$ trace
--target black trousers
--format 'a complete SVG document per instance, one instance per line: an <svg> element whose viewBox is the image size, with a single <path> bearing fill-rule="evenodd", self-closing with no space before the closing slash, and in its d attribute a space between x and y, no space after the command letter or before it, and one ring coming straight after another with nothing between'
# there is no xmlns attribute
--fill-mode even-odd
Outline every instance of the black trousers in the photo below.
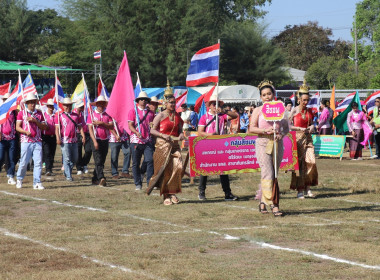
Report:
<svg viewBox="0 0 380 280"><path fill-rule="evenodd" d="M380 158L380 132L377 132L376 136L375 134L374 137L376 150L376 154L378 157L379 160Z"/></svg>
<svg viewBox="0 0 380 280"><path fill-rule="evenodd" d="M80 134L78 134L78 160L76 164L77 171L83 171L84 166L87 166L89 163L91 158L92 152L90 133L85 133L85 143L83 146L82 139L82 135ZM84 153L82 157L82 154L82 147L84 147Z"/></svg>
<svg viewBox="0 0 380 280"><path fill-rule="evenodd" d="M43 160L45 163L47 173L48 172L52 172L54 161L55 154L57 145L56 141L56 135L42 135L43 153Z"/></svg>
<svg viewBox="0 0 380 280"><path fill-rule="evenodd" d="M109 145L108 140L97 140L98 146L100 147L96 151L93 141L91 141L91 145L95 166L92 179L94 181L98 181L105 177L104 174L104 165L108 152L108 147Z"/></svg>
<svg viewBox="0 0 380 280"><path fill-rule="evenodd" d="M220 175L220 181L222 186L223 192L224 190L225 195L227 195L231 194L231 191L229 177L228 175ZM202 176L201 174L200 179L199 187L198 188L200 193L205 193L207 181L208 176Z"/></svg>

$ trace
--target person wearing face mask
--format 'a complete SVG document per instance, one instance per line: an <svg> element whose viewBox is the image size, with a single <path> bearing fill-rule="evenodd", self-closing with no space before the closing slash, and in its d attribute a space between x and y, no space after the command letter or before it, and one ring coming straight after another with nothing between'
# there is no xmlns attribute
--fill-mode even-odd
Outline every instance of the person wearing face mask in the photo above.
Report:
<svg viewBox="0 0 380 280"><path fill-rule="evenodd" d="M23 188L23 182L27 169L27 165L31 158L33 158L34 165L33 172L33 189L42 190L44 188L41 182L42 162L42 144L41 131L46 130L48 127L41 112L36 110L36 106L37 98L34 93L28 93L24 101L26 109L19 112L17 116L16 131L20 133L21 149L21 156L17 176L16 188Z"/></svg>
<svg viewBox="0 0 380 280"><path fill-rule="evenodd" d="M274 128L273 122L267 121L264 118L262 112L262 105L253 111L250 122L249 131L251 133L259 134L256 143L256 154L261 170L261 200L259 204L259 212L263 214L268 213L267 209L268 205L271 209L274 216L276 217L283 216L279 209L279 194L274 193L278 190L274 190L275 176L274 163L274 152L277 152L277 164L276 168L278 170L282 160L284 148L283 145L283 138L288 132L288 120L284 118L283 120L276 122L276 128ZM259 84L260 97L263 102L269 102L274 100L275 94L275 89L270 81L264 81ZM276 141L276 151L274 151L274 141ZM274 133L276 129L276 138L274 138ZM276 195L278 198L274 199Z"/></svg>
<svg viewBox="0 0 380 280"><path fill-rule="evenodd" d="M128 117L128 124L131 132L130 139L133 163L132 164L133 177L136 191L140 191L142 189L141 168L140 166L142 157L144 154L144 160L147 164L146 172L147 176L147 183L149 186L149 182L154 172L153 159L153 153L154 149L153 142L150 131L150 125L153 121L155 114L147 108L147 104L151 101L146 92L142 91L135 100L136 104L135 109L130 110Z"/></svg>
<svg viewBox="0 0 380 280"><path fill-rule="evenodd" d="M298 104L292 111L290 116L291 130L296 131L297 150L299 165L299 177L293 170L291 184L290 188L298 191L296 198L303 199L307 196L313 198L315 195L311 192L310 187L318 185L318 173L315 158L313 141L310 133L314 131L313 116L312 111L306 107L310 99L309 92L309 88L304 80L303 86L301 84L298 94Z"/></svg>
<svg viewBox="0 0 380 280"><path fill-rule="evenodd" d="M225 129L227 120L229 118L234 119L238 117L238 114L231 111L226 110L222 113L221 107L224 103L222 101L218 101L218 113L216 110L216 101L217 99L215 95L212 95L206 105L208 108L208 112L200 118L198 125L198 135L201 136L222 135L228 133ZM233 201L238 200L238 197L233 195L231 191L229 177L228 175L220 175L220 179L223 190L225 194L225 201ZM205 192L208 177L201 175L200 177L199 190L199 194L198 196L199 200L206 200ZM216 117L218 117L218 127L216 127Z"/></svg>

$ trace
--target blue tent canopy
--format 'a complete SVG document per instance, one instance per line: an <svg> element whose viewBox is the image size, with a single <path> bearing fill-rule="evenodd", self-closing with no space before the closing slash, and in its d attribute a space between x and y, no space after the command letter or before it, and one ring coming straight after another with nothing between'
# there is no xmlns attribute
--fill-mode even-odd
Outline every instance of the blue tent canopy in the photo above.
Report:
<svg viewBox="0 0 380 280"><path fill-rule="evenodd" d="M150 98L151 97L155 96L159 99L163 99L164 92L165 88L143 88L143 92L144 90ZM187 100L186 104L190 106L191 105L195 105L196 100L202 95L198 92L190 88L188 88L188 91ZM180 86L176 87L173 87L173 90L180 89L186 89L186 87Z"/></svg>

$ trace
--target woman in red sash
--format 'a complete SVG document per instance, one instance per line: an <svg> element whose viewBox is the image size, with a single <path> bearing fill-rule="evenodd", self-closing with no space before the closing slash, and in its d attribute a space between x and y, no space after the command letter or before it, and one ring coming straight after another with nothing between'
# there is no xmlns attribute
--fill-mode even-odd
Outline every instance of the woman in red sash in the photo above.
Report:
<svg viewBox="0 0 380 280"><path fill-rule="evenodd" d="M183 122L179 114L175 112L175 107L176 101L174 96L170 96L163 104L166 105L166 109L155 117L153 121L153 126L151 130L151 134L157 137L153 159L154 163L154 174L149 183L148 195L154 187L160 188L160 195L163 195L164 201L164 205L170 205L180 203L176 195L177 193L181 192L182 166L182 160L179 142L184 139L182 130Z"/></svg>
<svg viewBox="0 0 380 280"><path fill-rule="evenodd" d="M298 92L298 101L299 105L293 109L290 115L291 130L296 131L297 150L299 165L299 177L293 170L290 188L298 191L297 198L304 199L305 195L309 197L314 197L310 189L310 186L318 185L318 173L315 159L314 148L311 134L314 130L312 110L306 107L309 101L309 88L305 83L301 86Z"/></svg>

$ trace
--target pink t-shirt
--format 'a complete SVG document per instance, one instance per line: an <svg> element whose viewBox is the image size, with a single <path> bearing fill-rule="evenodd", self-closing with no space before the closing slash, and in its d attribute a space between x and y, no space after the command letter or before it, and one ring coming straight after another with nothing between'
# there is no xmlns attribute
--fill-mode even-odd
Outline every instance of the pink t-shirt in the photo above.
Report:
<svg viewBox="0 0 380 280"><path fill-rule="evenodd" d="M115 123L117 124L117 130L119 134L120 138L120 142L123 142L129 140L129 136L125 130L121 127L119 123ZM116 139L116 138L111 132L110 135L109 142L113 143L117 142ZM116 133L116 129L115 127L115 131Z"/></svg>
<svg viewBox="0 0 380 280"><path fill-rule="evenodd" d="M137 110L140 122L140 131L142 138L138 138L136 134L132 133L130 137L130 142L133 143L141 144L145 144L152 141L152 138L150 132L150 123L153 122L154 117L154 113L148 109L143 109L145 110L140 109L137 105ZM135 109L131 109L128 115L128 121L133 123L137 131L139 131L138 126L136 119L136 113Z"/></svg>
<svg viewBox="0 0 380 280"><path fill-rule="evenodd" d="M74 112L78 114L80 118L81 122L83 125L83 129L84 133L88 133L89 131L88 132L88 127L89 126L85 125L86 124L86 120L85 120L83 111L79 113L77 112L77 108L74 108L73 111ZM79 129L77 131L79 134Z"/></svg>
<svg viewBox="0 0 380 280"><path fill-rule="evenodd" d="M24 130L32 132L30 136L24 135L26 134L21 134L20 138L20 142L23 143L31 143L40 142L42 141L41 134L41 129L39 128L38 127L36 123L32 123L27 121L26 118L28 117L32 117L43 123L45 123L43 116L41 112L36 110L33 112L27 111L27 113L26 114L24 109L18 113L17 118L17 122L22 122L21 127Z"/></svg>
<svg viewBox="0 0 380 280"><path fill-rule="evenodd" d="M211 120L212 122L205 128L205 132L208 133L212 134L216 132L216 117L214 120L214 115L209 114L211 113L207 113L201 117L199 121L198 126L206 126ZM225 114L219 114L218 117L219 134L221 135L226 133L224 127L225 129L225 124L227 121L227 117L229 117Z"/></svg>
<svg viewBox="0 0 380 280"><path fill-rule="evenodd" d="M54 114L51 115L46 112L44 114L46 122L48 126L48 129L43 131L43 134L48 136L55 135L55 119Z"/></svg>
<svg viewBox="0 0 380 280"><path fill-rule="evenodd" d="M16 131L15 127L16 123L16 121L17 111L12 111L9 115L8 120L7 118L6 122L1 125L0 126L0 130L2 138L2 140L11 140L15 139Z"/></svg>
<svg viewBox="0 0 380 280"><path fill-rule="evenodd" d="M96 139L102 140L106 140L108 139L110 134L109 129L106 128L102 126L94 126L95 128L95 135ZM92 114L93 120L96 121L101 121L105 123L112 123L112 119L106 112L100 113L95 110ZM90 113L87 118L87 125L92 124L92 121Z"/></svg>
<svg viewBox="0 0 380 280"><path fill-rule="evenodd" d="M59 116L59 123L58 120L58 113L55 117L55 125L60 126L60 130L61 138L62 143L77 143L77 133L75 123L74 125L73 120L77 125L78 126L82 126L82 122L81 122L79 117L78 114L71 112L69 115L73 121L72 122L66 113L60 113Z"/></svg>

